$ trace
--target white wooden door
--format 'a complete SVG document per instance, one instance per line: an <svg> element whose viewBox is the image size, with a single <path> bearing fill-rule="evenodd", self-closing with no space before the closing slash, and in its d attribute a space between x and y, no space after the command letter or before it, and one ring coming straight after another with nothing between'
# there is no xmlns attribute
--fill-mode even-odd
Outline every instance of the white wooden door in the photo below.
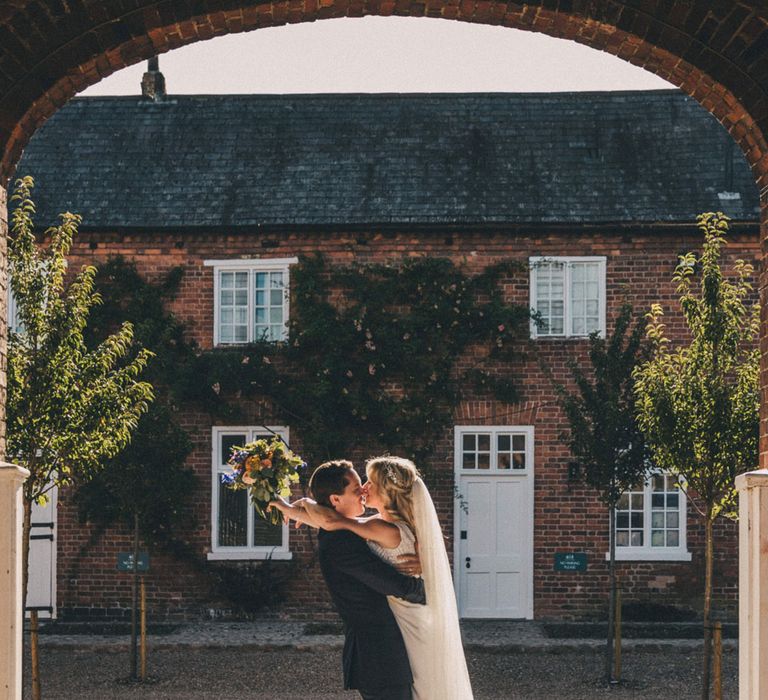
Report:
<svg viewBox="0 0 768 700"><path fill-rule="evenodd" d="M461 427L456 429L456 471L459 495L456 511L455 568L460 616L467 618L533 618L533 497L532 428L500 426L496 427Z"/></svg>
<svg viewBox="0 0 768 700"><path fill-rule="evenodd" d="M49 493L51 497L45 506L33 505L31 521L29 565L29 578L27 598L27 616L31 610L37 610L40 618L55 618L56 588L56 490Z"/></svg>

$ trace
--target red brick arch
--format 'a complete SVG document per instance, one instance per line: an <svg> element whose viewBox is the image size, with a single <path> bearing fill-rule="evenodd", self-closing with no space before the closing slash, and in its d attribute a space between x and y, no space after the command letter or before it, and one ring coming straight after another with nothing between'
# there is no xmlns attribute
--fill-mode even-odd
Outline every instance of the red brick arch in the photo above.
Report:
<svg viewBox="0 0 768 700"><path fill-rule="evenodd" d="M741 147L753 169L765 198L768 194L768 13L759 0L736 2L732 0L540 0L523 4L495 2L488 0L428 0L418 3L402 0L285 0L257 3L240 0L198 0L194 2L95 1L91 3L14 0L0 4L0 144L4 145L0 168L0 184L6 182L34 130L74 94L115 71L171 49L224 34L328 18L373 15L424 16L518 28L574 40L615 55L663 77L695 98L721 121Z"/></svg>
<svg viewBox="0 0 768 700"><path fill-rule="evenodd" d="M763 240L768 230L768 10L764 0L535 0L525 3L482 0L283 0L265 1L237 0L0 0L0 260L4 257L5 189L22 151L39 125L77 92L120 69L180 46L229 33L329 18L374 15L422 16L519 28L573 40L617 56L661 76L695 98L722 123L742 149L760 187L763 210ZM764 333L762 458L763 466L768 466L768 334ZM4 377L0 374L0 412L4 403ZM762 286L764 300L768 275L764 264Z"/></svg>

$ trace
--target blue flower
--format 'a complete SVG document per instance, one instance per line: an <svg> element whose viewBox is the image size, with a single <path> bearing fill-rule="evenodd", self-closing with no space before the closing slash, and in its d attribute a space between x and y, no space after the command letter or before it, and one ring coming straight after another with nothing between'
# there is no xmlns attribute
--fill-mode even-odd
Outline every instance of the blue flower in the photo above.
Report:
<svg viewBox="0 0 768 700"><path fill-rule="evenodd" d="M235 483L238 473L233 471L234 472L225 473L221 474L221 480L222 484L227 485L227 486Z"/></svg>

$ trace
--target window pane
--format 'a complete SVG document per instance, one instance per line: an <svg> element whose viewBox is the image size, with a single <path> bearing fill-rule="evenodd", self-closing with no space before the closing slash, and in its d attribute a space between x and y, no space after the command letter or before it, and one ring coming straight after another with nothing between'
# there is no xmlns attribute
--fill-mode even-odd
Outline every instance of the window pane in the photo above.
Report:
<svg viewBox="0 0 768 700"><path fill-rule="evenodd" d="M270 279L271 287L274 289L278 288L283 289L283 272L272 272L270 275Z"/></svg>
<svg viewBox="0 0 768 700"><path fill-rule="evenodd" d="M266 291L256 291L255 293L254 302L256 306L266 306Z"/></svg>
<svg viewBox="0 0 768 700"><path fill-rule="evenodd" d="M220 464L225 466L231 454L231 448L234 446L243 446L247 441L246 435L240 434L229 434L220 436Z"/></svg>
<svg viewBox="0 0 768 700"><path fill-rule="evenodd" d="M474 469L476 465L475 464L475 457L474 453L468 453L463 453L462 468L465 469Z"/></svg>
<svg viewBox="0 0 768 700"><path fill-rule="evenodd" d="M626 531L616 531L616 546L625 547L629 545L629 533Z"/></svg>
<svg viewBox="0 0 768 700"><path fill-rule="evenodd" d="M497 446L499 451L507 451L507 452L511 450L511 435L498 435L497 440Z"/></svg>
<svg viewBox="0 0 768 700"><path fill-rule="evenodd" d="M655 547L665 546L665 534L663 530L655 530L652 532L651 545Z"/></svg>
<svg viewBox="0 0 768 700"><path fill-rule="evenodd" d="M478 451L490 451L490 434L481 434L477 436L478 438Z"/></svg>
<svg viewBox="0 0 768 700"><path fill-rule="evenodd" d="M657 474L652 477L652 485L653 491L657 492L665 490L665 476Z"/></svg>
<svg viewBox="0 0 768 700"><path fill-rule="evenodd" d="M280 547L283 543L283 526L270 524L254 514L254 525L253 532L254 536L253 543L254 546L271 546Z"/></svg>
<svg viewBox="0 0 768 700"><path fill-rule="evenodd" d="M220 297L222 305L232 305L234 301L234 293L232 290L228 290L222 289Z"/></svg>
<svg viewBox="0 0 768 700"><path fill-rule="evenodd" d="M677 509L679 506L679 493L668 493L666 497L666 502L667 508L673 508Z"/></svg>
<svg viewBox="0 0 768 700"><path fill-rule="evenodd" d="M220 484L219 489L218 545L224 547L247 546L247 514L248 504L246 491L233 491Z"/></svg>
<svg viewBox="0 0 768 700"><path fill-rule="evenodd" d="M232 289L234 286L234 273L221 272L220 275L220 285L222 289Z"/></svg>
<svg viewBox="0 0 768 700"><path fill-rule="evenodd" d="M639 547L643 546L643 531L633 531L631 534L631 546L635 547Z"/></svg>
<svg viewBox="0 0 768 700"><path fill-rule="evenodd" d="M274 324L282 323L283 319L283 311L282 307L274 307L270 309L270 322Z"/></svg>
<svg viewBox="0 0 768 700"><path fill-rule="evenodd" d="M623 493L620 497L617 506L618 510L629 510L629 493Z"/></svg>
<svg viewBox="0 0 768 700"><path fill-rule="evenodd" d="M665 524L665 514L662 512L652 512L652 528L664 528Z"/></svg>
<svg viewBox="0 0 768 700"><path fill-rule="evenodd" d="M634 512L634 510L631 514L631 528L643 528L643 512Z"/></svg>
<svg viewBox="0 0 768 700"><path fill-rule="evenodd" d="M666 545L669 547L679 547L679 532L676 530L671 530L667 532L667 540Z"/></svg>
<svg viewBox="0 0 768 700"><path fill-rule="evenodd" d="M270 303L275 306L282 306L284 298L283 290L276 290L272 289L270 293Z"/></svg>
<svg viewBox="0 0 768 700"><path fill-rule="evenodd" d="M477 456L478 460L478 469L490 469L490 454L479 453Z"/></svg>
<svg viewBox="0 0 768 700"><path fill-rule="evenodd" d="M512 439L512 443L514 451L525 451L525 441L526 435L514 435Z"/></svg>
<svg viewBox="0 0 768 700"><path fill-rule="evenodd" d="M641 493L632 493L630 501L632 510L642 510L644 506L644 495Z"/></svg>
<svg viewBox="0 0 768 700"><path fill-rule="evenodd" d="M652 496L652 509L663 509L665 504L664 493L659 494L655 493Z"/></svg>
<svg viewBox="0 0 768 700"><path fill-rule="evenodd" d="M471 434L463 436L462 444L464 451L473 451L475 448L475 435Z"/></svg>
<svg viewBox="0 0 768 700"><path fill-rule="evenodd" d="M617 513L617 528L629 528L629 514L625 512L623 513Z"/></svg>
<svg viewBox="0 0 768 700"><path fill-rule="evenodd" d="M257 324L265 324L267 320L267 308L257 308L255 311L255 320Z"/></svg>
<svg viewBox="0 0 768 700"><path fill-rule="evenodd" d="M679 528L679 512L667 512L666 517L666 526L669 528Z"/></svg>
<svg viewBox="0 0 768 700"><path fill-rule="evenodd" d="M236 326L235 329L235 342L247 342L247 326Z"/></svg>
<svg viewBox="0 0 768 700"><path fill-rule="evenodd" d="M248 295L247 290L238 289L235 293L234 299L234 303L240 306L247 306L248 299Z"/></svg>
<svg viewBox="0 0 768 700"><path fill-rule="evenodd" d="M525 469L526 465L525 464L525 453L513 453L513 465L515 469Z"/></svg>
<svg viewBox="0 0 768 700"><path fill-rule="evenodd" d="M231 326L223 326L220 330L220 339L222 343L233 342L234 338L233 335L233 331Z"/></svg>
<svg viewBox="0 0 768 700"><path fill-rule="evenodd" d="M260 272L255 274L255 287L259 289L266 289L267 285L268 274Z"/></svg>
<svg viewBox="0 0 768 700"><path fill-rule="evenodd" d="M510 453L499 453L497 463L497 468L501 470L509 470L511 467Z"/></svg>

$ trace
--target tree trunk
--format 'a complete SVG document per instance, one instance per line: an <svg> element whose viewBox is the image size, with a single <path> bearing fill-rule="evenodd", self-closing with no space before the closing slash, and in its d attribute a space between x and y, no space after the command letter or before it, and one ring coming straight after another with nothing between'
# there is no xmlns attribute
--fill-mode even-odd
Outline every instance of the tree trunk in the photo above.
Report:
<svg viewBox="0 0 768 700"><path fill-rule="evenodd" d="M130 660L130 680L138 680L137 669L137 617L138 595L138 568L139 546L139 518L138 513L134 513L133 553L132 596L131 625Z"/></svg>
<svg viewBox="0 0 768 700"><path fill-rule="evenodd" d="M711 626L711 608L713 565L713 522L708 511L705 523L705 579L704 602L704 644L702 690L702 700L709 700L712 631Z"/></svg>
<svg viewBox="0 0 768 700"><path fill-rule="evenodd" d="M609 598L607 638L605 656L605 678L609 681L613 681L613 655L614 633L614 621L616 598L615 563L615 503L609 507L610 520L609 533Z"/></svg>
<svg viewBox="0 0 768 700"><path fill-rule="evenodd" d="M25 616L29 575L29 561L30 543L31 521L32 502L24 495L23 502L23 520L22 543L22 608L23 614Z"/></svg>

